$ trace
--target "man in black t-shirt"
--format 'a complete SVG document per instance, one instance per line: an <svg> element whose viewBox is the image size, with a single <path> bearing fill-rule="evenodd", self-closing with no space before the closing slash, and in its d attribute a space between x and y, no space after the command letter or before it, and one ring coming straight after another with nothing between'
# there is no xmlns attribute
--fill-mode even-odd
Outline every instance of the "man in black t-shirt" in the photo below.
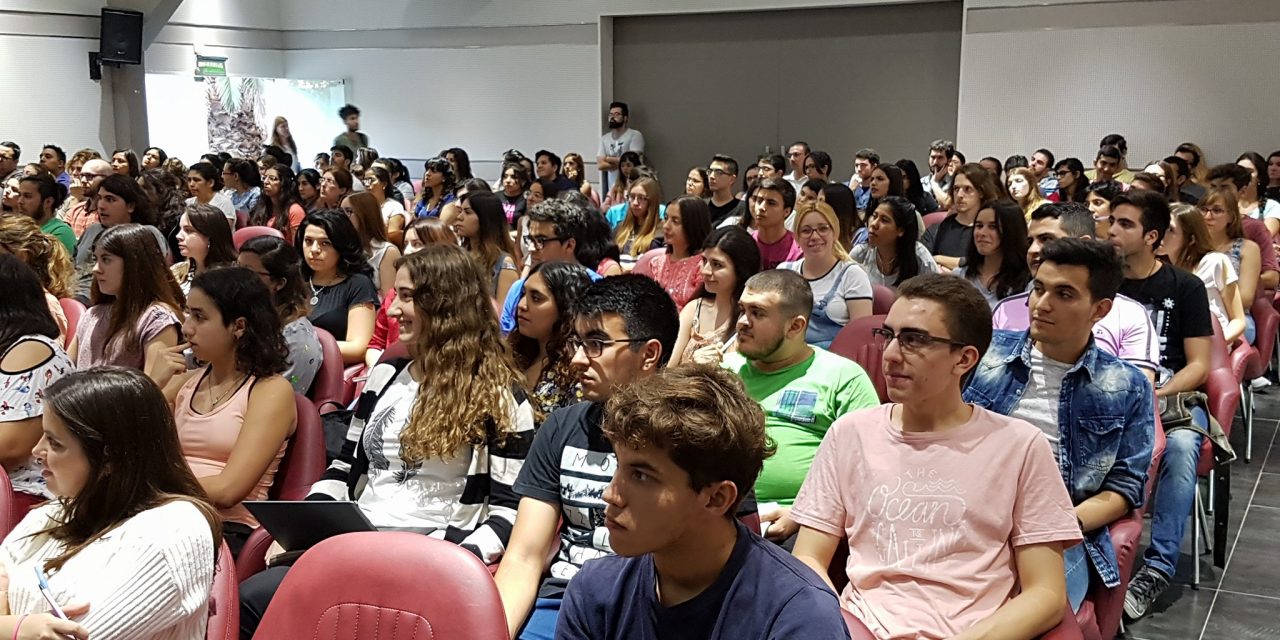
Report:
<svg viewBox="0 0 1280 640"><path fill-rule="evenodd" d="M1170 209L1162 193L1134 190L1112 198L1109 237L1125 261L1125 280L1120 292L1146 306L1160 342L1161 359L1156 394L1162 404L1173 400L1178 392L1198 390L1205 382L1209 369L1213 328L1205 286L1197 276L1156 260L1155 252L1170 224ZM1194 427L1167 431L1166 449L1160 464L1157 489L1149 511L1152 515L1151 542L1144 555L1145 565L1131 580L1125 602L1125 613L1134 620L1144 615L1152 603L1167 587L1176 567L1187 517L1193 505L1197 468L1203 437L1200 431L1208 428L1208 417L1203 408L1193 409Z"/></svg>
<svg viewBox="0 0 1280 640"><path fill-rule="evenodd" d="M711 160L708 171L708 185L711 195L707 202L710 211L713 230L740 206L740 201L732 195L738 172L738 163L731 157L724 155L716 154Z"/></svg>
<svg viewBox="0 0 1280 640"><path fill-rule="evenodd" d="M605 522L604 492L617 467L617 459L600 426L604 417L603 404L619 389L655 374L669 360L678 332L678 313L669 295L652 279L639 275L621 275L592 283L575 303L574 333L569 342L586 402L552 412L540 428L513 489L521 496L514 529L496 577L511 635L522 638L552 638L565 587L587 560L613 555ZM558 541L559 547L546 574L547 557Z"/></svg>

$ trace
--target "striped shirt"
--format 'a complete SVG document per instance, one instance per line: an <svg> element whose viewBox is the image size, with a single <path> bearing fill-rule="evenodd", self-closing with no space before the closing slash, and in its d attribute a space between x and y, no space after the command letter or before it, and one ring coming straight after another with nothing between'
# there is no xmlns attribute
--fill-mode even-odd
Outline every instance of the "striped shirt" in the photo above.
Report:
<svg viewBox="0 0 1280 640"><path fill-rule="evenodd" d="M447 458L434 458L411 464L401 458L400 435L408 422L420 386L410 376L408 359L395 359L374 367L353 415L342 451L314 487L308 499L355 500L376 527L433 528L432 536L460 544L489 565L499 560L509 540L519 499L512 489L533 441L535 415L525 390L515 387L504 403L512 430L500 435L491 419L486 426L486 439Z"/></svg>

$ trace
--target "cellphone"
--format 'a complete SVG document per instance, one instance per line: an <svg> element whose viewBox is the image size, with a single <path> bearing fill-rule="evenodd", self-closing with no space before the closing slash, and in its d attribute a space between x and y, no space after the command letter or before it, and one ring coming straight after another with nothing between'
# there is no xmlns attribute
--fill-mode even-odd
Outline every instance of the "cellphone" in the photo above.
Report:
<svg viewBox="0 0 1280 640"><path fill-rule="evenodd" d="M41 594L49 605L53 614L57 617L65 620L69 619L54 598L44 573L40 566L33 567Z"/></svg>

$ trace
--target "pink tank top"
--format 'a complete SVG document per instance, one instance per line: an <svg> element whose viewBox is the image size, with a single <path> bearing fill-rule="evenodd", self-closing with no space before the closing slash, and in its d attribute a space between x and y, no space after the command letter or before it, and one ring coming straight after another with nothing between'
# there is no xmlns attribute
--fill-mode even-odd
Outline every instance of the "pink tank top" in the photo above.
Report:
<svg viewBox="0 0 1280 640"><path fill-rule="evenodd" d="M198 385L209 373L205 366L180 389L175 400L175 421L184 456L195 476L199 478L217 475L224 470L240 433L248 406L250 393L257 378L249 377L229 399L210 413L200 414L192 409L192 397ZM245 500L262 500L266 498L287 445L287 440L280 448L264 474ZM257 527L258 522L241 503L218 511L224 520Z"/></svg>

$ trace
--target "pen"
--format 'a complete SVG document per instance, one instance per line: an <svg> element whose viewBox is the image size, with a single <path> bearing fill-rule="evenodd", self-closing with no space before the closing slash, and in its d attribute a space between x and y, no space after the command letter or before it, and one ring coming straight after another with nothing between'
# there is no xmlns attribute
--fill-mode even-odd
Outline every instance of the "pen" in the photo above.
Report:
<svg viewBox="0 0 1280 640"><path fill-rule="evenodd" d="M66 620L68 618L54 598L44 574L38 565L34 567L34 572L38 582L40 592L51 608L52 611L58 618Z"/></svg>

